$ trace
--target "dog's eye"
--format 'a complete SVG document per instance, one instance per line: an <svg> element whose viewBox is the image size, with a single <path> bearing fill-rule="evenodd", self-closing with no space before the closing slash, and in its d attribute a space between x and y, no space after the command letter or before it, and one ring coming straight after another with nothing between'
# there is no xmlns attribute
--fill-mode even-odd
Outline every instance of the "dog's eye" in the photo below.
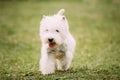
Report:
<svg viewBox="0 0 120 80"><path fill-rule="evenodd" d="M44 30L47 32L48 32L48 29Z"/></svg>
<svg viewBox="0 0 120 80"><path fill-rule="evenodd" d="M59 32L59 30L56 30L56 32Z"/></svg>

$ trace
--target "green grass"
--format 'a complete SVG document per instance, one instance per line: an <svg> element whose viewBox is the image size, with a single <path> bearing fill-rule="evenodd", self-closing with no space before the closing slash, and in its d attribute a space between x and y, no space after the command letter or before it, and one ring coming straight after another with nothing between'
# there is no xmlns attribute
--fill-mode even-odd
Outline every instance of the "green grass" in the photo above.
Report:
<svg viewBox="0 0 120 80"><path fill-rule="evenodd" d="M47 0L49 1L26 1L28 2L22 1L18 1L10 2L6 1L4 2L0 1L0 79L16 80L17 79L33 80L33 79L37 80L40 79L38 80L44 79L42 80L50 79L55 80L59 79L61 80L65 79L70 80L104 80L102 79L109 80L120 80L120 1L118 0L84 0L66 1L68 0L62 1L56 1L58 0L51 1ZM39 23L42 17L42 15L51 15L57 12L57 11L62 8L66 10L65 14L69 22L71 32L75 38L77 42L76 48L73 61L71 67L68 71L64 72L56 71L56 73L50 75L44 76L39 72L39 66L40 50L41 44L39 38Z"/></svg>

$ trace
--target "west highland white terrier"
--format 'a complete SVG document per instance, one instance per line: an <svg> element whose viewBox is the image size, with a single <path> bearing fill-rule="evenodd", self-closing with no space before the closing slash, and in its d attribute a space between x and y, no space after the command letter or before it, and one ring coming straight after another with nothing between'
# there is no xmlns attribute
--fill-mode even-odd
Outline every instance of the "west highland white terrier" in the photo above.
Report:
<svg viewBox="0 0 120 80"><path fill-rule="evenodd" d="M48 74L54 73L56 71L54 70L59 70L63 71L68 69L70 67L73 56L75 45L76 43L74 39L70 33L69 30L68 22L64 15L63 16L64 12L64 9L61 9L58 13L52 16L44 16L41 22L40 23L40 37L42 44L41 53L40 66L40 70L43 75Z"/></svg>

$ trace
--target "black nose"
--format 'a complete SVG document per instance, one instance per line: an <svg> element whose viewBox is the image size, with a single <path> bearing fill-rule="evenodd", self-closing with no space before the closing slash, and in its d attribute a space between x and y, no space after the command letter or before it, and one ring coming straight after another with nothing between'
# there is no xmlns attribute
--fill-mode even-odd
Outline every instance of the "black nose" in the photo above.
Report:
<svg viewBox="0 0 120 80"><path fill-rule="evenodd" d="M53 38L48 38L49 43L50 42L53 42Z"/></svg>

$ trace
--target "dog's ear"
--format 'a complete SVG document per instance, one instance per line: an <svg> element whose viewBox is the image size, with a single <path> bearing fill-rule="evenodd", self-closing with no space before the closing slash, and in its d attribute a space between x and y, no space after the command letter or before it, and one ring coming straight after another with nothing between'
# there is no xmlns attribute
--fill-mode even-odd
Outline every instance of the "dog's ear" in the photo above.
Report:
<svg viewBox="0 0 120 80"><path fill-rule="evenodd" d="M57 14L59 15L63 15L65 11L64 9L60 9Z"/></svg>
<svg viewBox="0 0 120 80"><path fill-rule="evenodd" d="M62 16L62 20L65 20L65 16Z"/></svg>

